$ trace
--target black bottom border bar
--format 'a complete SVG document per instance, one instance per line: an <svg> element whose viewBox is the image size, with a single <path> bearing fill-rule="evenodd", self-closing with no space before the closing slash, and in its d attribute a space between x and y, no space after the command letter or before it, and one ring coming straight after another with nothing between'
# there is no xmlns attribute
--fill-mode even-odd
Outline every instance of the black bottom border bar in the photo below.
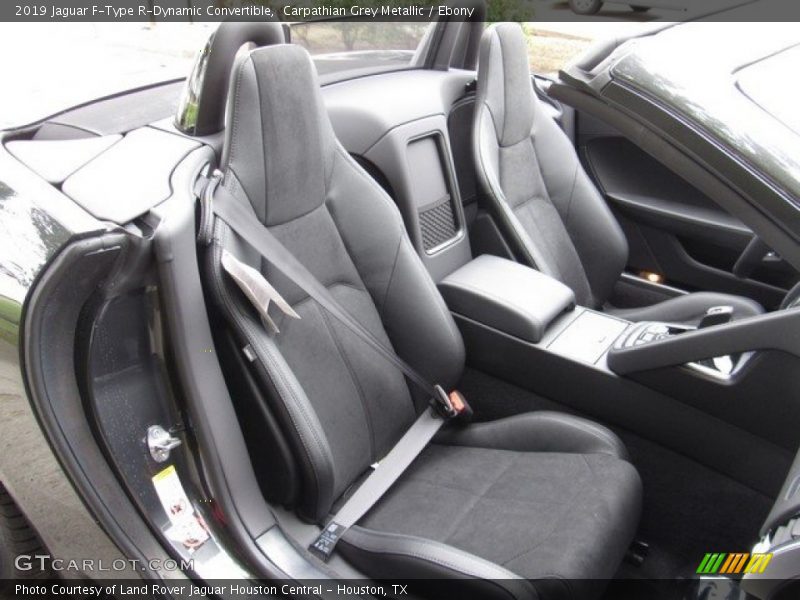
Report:
<svg viewBox="0 0 800 600"><path fill-rule="evenodd" d="M189 599L210 598L378 598L401 599L430 598L456 598L460 600L481 600L488 597L486 584L496 583L498 590L509 589L510 581L485 582L472 588L468 579L342 580L208 580L201 583L178 579L155 582L109 578L105 579L62 579L0 580L0 598L57 598L74 600L122 598L132 600L159 598ZM738 581L720 577L664 580L642 579L589 580L583 579L534 580L530 582L530 598L547 597L554 587L564 587L571 597L580 598L584 596L607 600L744 600L749 597L741 590ZM770 581L779 599L800 598L800 581Z"/></svg>

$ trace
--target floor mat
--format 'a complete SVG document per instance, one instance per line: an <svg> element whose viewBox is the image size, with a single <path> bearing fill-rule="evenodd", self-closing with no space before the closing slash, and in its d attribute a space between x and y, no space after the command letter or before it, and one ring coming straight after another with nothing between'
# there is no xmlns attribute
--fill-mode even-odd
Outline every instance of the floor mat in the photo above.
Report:
<svg viewBox="0 0 800 600"><path fill-rule="evenodd" d="M639 537L653 545L653 555L645 562L644 571L654 570L669 577L692 575L707 552L733 552L749 550L757 540L758 531L772 506L773 500L737 482L677 453L628 432L616 430L629 450L632 461L642 477L644 494L644 508ZM650 559L657 559L658 565Z"/></svg>
<svg viewBox="0 0 800 600"><path fill-rule="evenodd" d="M757 539L758 531L772 506L773 500L737 482L677 453L627 431L610 426L627 445L631 458L642 478L644 493L644 506L638 538L651 546L648 557L640 568L626 563L620 570L619 576L646 579L669 579L692 576L706 552L747 551ZM580 414L573 409L473 369L467 369L459 387L476 413L476 420L491 420L534 410L554 410L571 414Z"/></svg>

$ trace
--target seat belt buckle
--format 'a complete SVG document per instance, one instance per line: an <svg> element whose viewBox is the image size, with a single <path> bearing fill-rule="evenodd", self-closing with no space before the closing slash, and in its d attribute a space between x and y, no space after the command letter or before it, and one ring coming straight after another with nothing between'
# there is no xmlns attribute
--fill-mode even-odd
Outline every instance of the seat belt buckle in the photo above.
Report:
<svg viewBox="0 0 800 600"><path fill-rule="evenodd" d="M464 421L468 421L472 418L473 412L463 395L458 390L453 390L449 394L439 385L434 386L435 393L430 402L434 410L445 420L452 420L456 419Z"/></svg>

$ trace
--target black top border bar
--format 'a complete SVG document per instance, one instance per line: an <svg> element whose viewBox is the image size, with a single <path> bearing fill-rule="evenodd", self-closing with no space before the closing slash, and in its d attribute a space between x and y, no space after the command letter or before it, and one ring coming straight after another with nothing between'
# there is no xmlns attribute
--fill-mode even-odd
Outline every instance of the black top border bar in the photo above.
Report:
<svg viewBox="0 0 800 600"><path fill-rule="evenodd" d="M475 20L480 0L441 1L433 0L98 0L3 0L0 4L0 22L213 22L225 20L257 21L276 20L287 22L326 20L390 22L394 21ZM600 11L593 15L581 15L572 10L568 0L487 0L488 21L527 21L532 22L563 21L604 22L683 21L701 19L708 21L731 22L800 21L800 3L795 0L647 0L615 1L599 0ZM649 13L642 10L653 7Z"/></svg>

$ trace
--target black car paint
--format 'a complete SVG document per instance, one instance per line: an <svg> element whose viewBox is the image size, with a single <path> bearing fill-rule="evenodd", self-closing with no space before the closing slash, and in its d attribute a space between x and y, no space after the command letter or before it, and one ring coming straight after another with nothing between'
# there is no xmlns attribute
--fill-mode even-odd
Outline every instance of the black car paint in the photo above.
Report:
<svg viewBox="0 0 800 600"><path fill-rule="evenodd" d="M30 402L30 393L25 376L24 353L25 310L32 289L37 285L44 269L71 240L104 230L104 226L83 214L65 197L39 179L7 153L4 148L0 148L0 171L4 172L0 186L0 215L4 250L0 255L0 297L2 325L0 337L0 372L4 386L0 398L0 437L3 441L0 463L0 478L54 556L64 560L102 559L108 563L124 556L87 507L63 469L61 460Z"/></svg>

